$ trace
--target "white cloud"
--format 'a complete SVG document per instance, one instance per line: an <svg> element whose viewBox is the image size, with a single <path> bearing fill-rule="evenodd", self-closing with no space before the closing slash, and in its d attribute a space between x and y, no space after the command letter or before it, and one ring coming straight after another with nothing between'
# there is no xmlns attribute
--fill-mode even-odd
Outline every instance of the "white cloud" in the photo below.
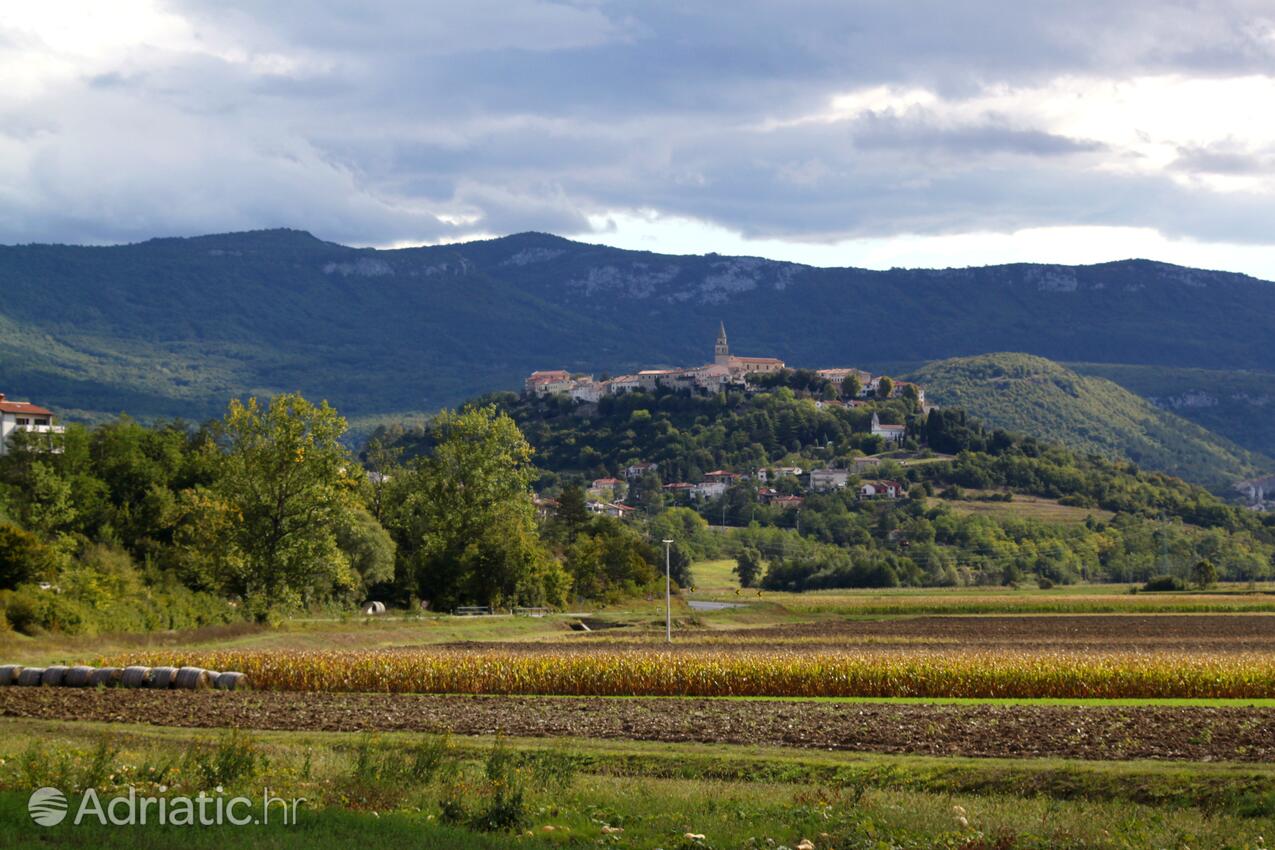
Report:
<svg viewBox="0 0 1275 850"><path fill-rule="evenodd" d="M556 230L672 251L744 251L830 264L939 265L1034 259L1081 262L1135 254L1223 268L1262 269L1275 242L1275 111L1275 10L1262 0L1166 5L1148 0L1031 4L811 0L801 5L738 4L727 17L707 2L632 5L604 0L478 0L465 4L346 0L255 2L54 0L5 8L0 24L0 240L106 241L277 225L311 228L323 238L360 244L420 243L521 229Z"/></svg>

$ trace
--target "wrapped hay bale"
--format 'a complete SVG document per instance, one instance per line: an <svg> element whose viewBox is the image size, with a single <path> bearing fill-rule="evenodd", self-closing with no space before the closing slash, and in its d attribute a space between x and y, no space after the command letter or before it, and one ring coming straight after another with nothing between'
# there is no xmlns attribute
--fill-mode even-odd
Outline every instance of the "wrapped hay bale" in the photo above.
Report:
<svg viewBox="0 0 1275 850"><path fill-rule="evenodd" d="M178 671L175 667L162 666L152 668L149 683L149 687L157 689L168 689L173 687L175 678Z"/></svg>
<svg viewBox="0 0 1275 850"><path fill-rule="evenodd" d="M64 677L70 668L62 665L52 665L45 668L41 681L42 686L49 686L53 687L62 685Z"/></svg>
<svg viewBox="0 0 1275 850"><path fill-rule="evenodd" d="M0 686L7 686L16 684L19 676L23 669L22 665L4 665L0 667Z"/></svg>
<svg viewBox="0 0 1275 850"><path fill-rule="evenodd" d="M207 671L201 668L187 666L179 669L174 679L174 687L179 689L190 690L206 689L210 686L209 677Z"/></svg>
<svg viewBox="0 0 1275 850"><path fill-rule="evenodd" d="M217 689L224 690L241 690L248 688L248 681L245 674L238 672L222 672L216 678L214 685Z"/></svg>
<svg viewBox="0 0 1275 850"><path fill-rule="evenodd" d="M40 686L44 672L44 668L23 668L16 683L21 686Z"/></svg>
<svg viewBox="0 0 1275 850"><path fill-rule="evenodd" d="M123 687L130 688L141 688L149 685L151 674L151 668L143 666L131 666L124 668L121 674L120 681Z"/></svg>
<svg viewBox="0 0 1275 850"><path fill-rule="evenodd" d="M85 687L89 685L94 672L94 668L87 666L76 666L70 668L65 674L63 678L62 684L67 687Z"/></svg>
<svg viewBox="0 0 1275 850"><path fill-rule="evenodd" d="M122 679L122 669L114 666L94 669L89 677L89 687L114 687L120 684Z"/></svg>

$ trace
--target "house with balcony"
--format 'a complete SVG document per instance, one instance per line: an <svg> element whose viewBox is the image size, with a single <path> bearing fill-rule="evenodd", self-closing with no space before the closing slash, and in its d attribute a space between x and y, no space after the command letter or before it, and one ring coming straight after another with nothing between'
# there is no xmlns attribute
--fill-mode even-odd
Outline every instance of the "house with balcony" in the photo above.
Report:
<svg viewBox="0 0 1275 850"><path fill-rule="evenodd" d="M53 414L49 410L28 402L9 401L4 394L0 392L0 455L8 454L11 437L21 432L37 437L39 445L53 452L61 451L61 436L64 432L63 426L53 424Z"/></svg>

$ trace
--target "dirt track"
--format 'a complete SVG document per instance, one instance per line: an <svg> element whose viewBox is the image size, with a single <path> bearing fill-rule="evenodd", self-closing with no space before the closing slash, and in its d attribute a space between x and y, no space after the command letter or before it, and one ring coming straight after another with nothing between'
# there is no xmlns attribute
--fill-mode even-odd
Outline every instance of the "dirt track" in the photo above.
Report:
<svg viewBox="0 0 1275 850"><path fill-rule="evenodd" d="M401 730L544 737L562 736L678 742L716 742L896 753L1006 757L1067 757L1089 759L1165 759L1260 762L1275 761L1275 708L1086 707L880 704L826 702L451 696L338 693L105 691L9 687L0 689L0 716L138 723L187 727L241 727L278 730Z"/></svg>

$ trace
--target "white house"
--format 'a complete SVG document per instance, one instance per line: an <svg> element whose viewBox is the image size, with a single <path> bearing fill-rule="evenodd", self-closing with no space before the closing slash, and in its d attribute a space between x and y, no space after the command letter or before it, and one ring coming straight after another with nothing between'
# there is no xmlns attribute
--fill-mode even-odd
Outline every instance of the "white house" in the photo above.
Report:
<svg viewBox="0 0 1275 850"><path fill-rule="evenodd" d="M64 433L64 427L53 424L53 415L49 410L27 402L8 401L4 394L0 392L0 455L7 454L10 437L19 431L40 436L48 451L59 452L61 447L57 437Z"/></svg>
<svg viewBox="0 0 1275 850"><path fill-rule="evenodd" d="M866 371L854 368L828 368L815 370L818 376L827 380L840 390L845 380L852 375L858 379L861 389L873 380L873 376Z"/></svg>
<svg viewBox="0 0 1275 850"><path fill-rule="evenodd" d="M845 488L848 484L849 472L843 469L834 469L827 468L811 470L809 487L811 491L819 492Z"/></svg>
<svg viewBox="0 0 1275 850"><path fill-rule="evenodd" d="M695 499L706 499L715 498L720 496L727 492L729 486L726 482L714 480L707 480L693 486L690 491L691 497Z"/></svg>
<svg viewBox="0 0 1275 850"><path fill-rule="evenodd" d="M658 464L654 462L643 462L628 466L625 471L625 475L628 480L632 480L637 479L648 473L655 473L658 469Z"/></svg>
<svg viewBox="0 0 1275 850"><path fill-rule="evenodd" d="M603 385L590 379L586 380L577 381L570 389L568 393L573 400L589 403L595 403L599 401L603 394Z"/></svg>
<svg viewBox="0 0 1275 850"><path fill-rule="evenodd" d="M783 477L787 476L798 477L803 473L803 468L793 466L791 467L771 467L758 469L755 473L755 478L758 482L767 483L778 480Z"/></svg>
<svg viewBox="0 0 1275 850"><path fill-rule="evenodd" d="M886 480L873 480L863 482L858 489L859 498L882 498L897 499L903 492L903 486L897 482Z"/></svg>
<svg viewBox="0 0 1275 850"><path fill-rule="evenodd" d="M871 423L871 434L875 436L880 436L888 442L898 444L902 442L906 434L906 426L902 425L896 425L882 424L879 419L878 415L874 411Z"/></svg>
<svg viewBox="0 0 1275 850"><path fill-rule="evenodd" d="M642 388L642 383L637 375L624 375L613 378L606 382L606 388L608 393L614 395L622 394L628 392L636 391Z"/></svg>

